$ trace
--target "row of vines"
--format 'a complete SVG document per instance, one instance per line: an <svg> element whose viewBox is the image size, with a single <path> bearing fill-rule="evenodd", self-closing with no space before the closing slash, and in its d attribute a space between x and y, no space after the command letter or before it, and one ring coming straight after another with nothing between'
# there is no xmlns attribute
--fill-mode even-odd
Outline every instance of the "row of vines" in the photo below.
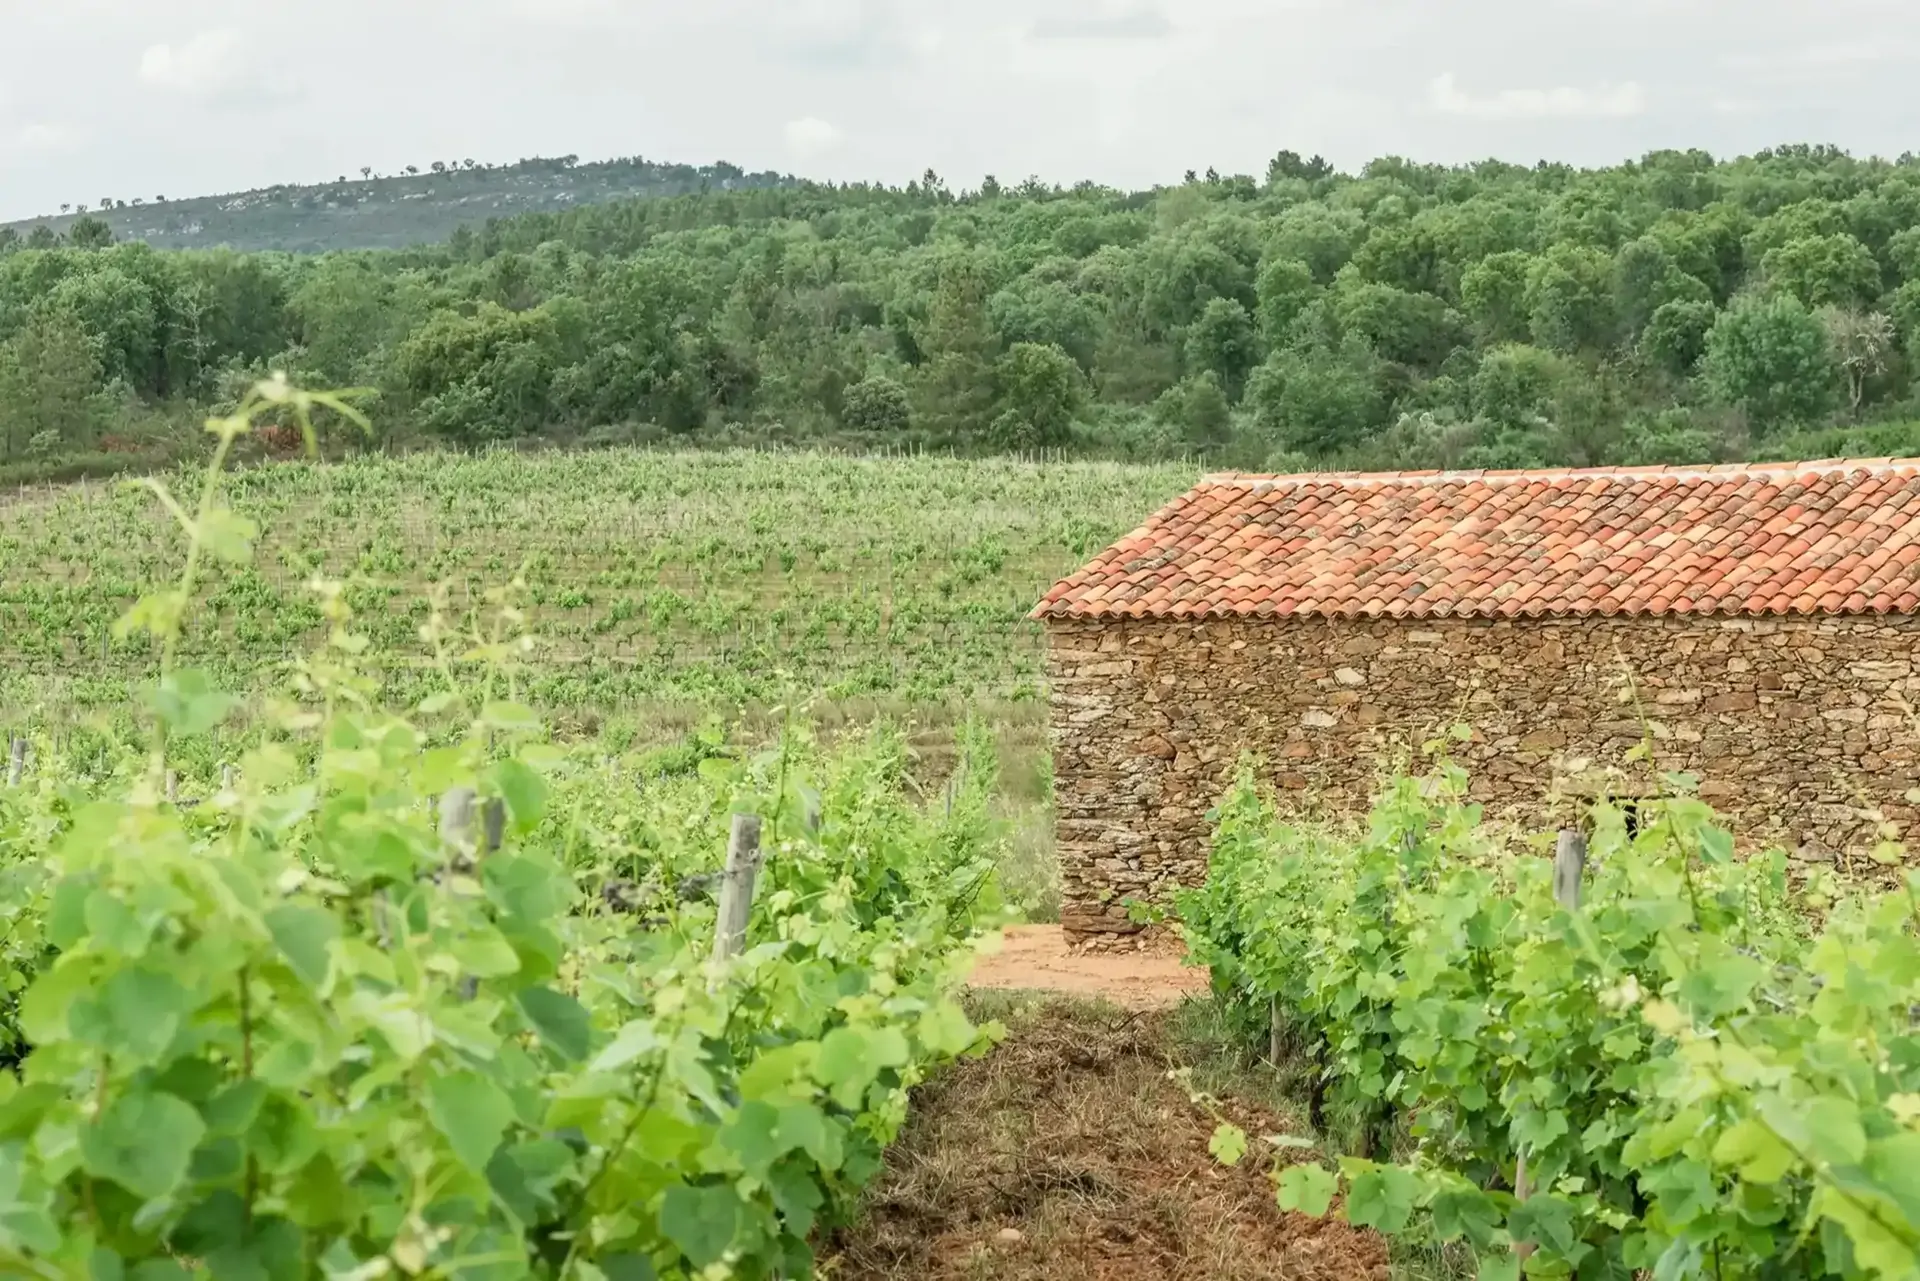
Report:
<svg viewBox="0 0 1920 1281"><path fill-rule="evenodd" d="M1641 806L1631 830L1621 809L1597 806L1579 901L1554 889L1551 850L1516 850L1482 825L1457 768L1392 785L1359 839L1283 823L1246 777L1221 807L1209 882L1181 901L1186 931L1244 1032L1306 1067L1316 1121L1345 1141L1338 1174L1309 1162L1280 1173L1281 1205L1320 1214L1342 1193L1348 1219L1477 1259L1481 1275L1600 1278L1920 1277L1920 873L1872 893L1789 876L1784 857L1735 858L1732 838L1675 777L1670 800ZM1891 830L1879 854L1892 870L1902 857Z"/></svg>
<svg viewBox="0 0 1920 1281"><path fill-rule="evenodd" d="M627 758L596 742L556 747L521 696L527 650L510 593L493 593L481 645L436 610L415 638L440 684L419 702L396 704L340 581L311 582L320 640L282 668L231 768L178 780L177 768L241 701L183 658L184 628L207 577L252 563L260 528L222 497L220 462L263 405L347 408L270 383L215 430L222 444L196 500L153 486L187 555L118 621L117 636L156 653L141 695L152 733L140 748L77 753L43 736L10 757L0 807L0 1274L91 1281L369 1281L391 1277L592 1281L807 1276L903 1122L910 1088L935 1066L992 1044L955 1001L974 935L1003 919L986 816L994 753L985 733L963 735L963 769L938 808L919 803L897 737L829 753L797 729L772 749L744 755L713 739L681 758ZM716 943L715 880L735 815L759 815L765 864L738 947Z"/></svg>
<svg viewBox="0 0 1920 1281"><path fill-rule="evenodd" d="M914 701L1033 698L1044 673L1040 631L1025 616L1045 588L1193 480L1181 467L760 453L697 454L620 450L591 454L370 457L335 466L274 465L236 474L229 483L232 509L266 531L255 559L214 569L181 634L182 656L246 693L271 683L275 666L304 651L325 629L307 582L317 574L340 580L397 696L423 696L438 677L400 659L415 650L430 588L444 588L449 610L483 606L486 590L519 577L526 586L519 602L542 645L527 674L529 701L555 711L637 707L662 700L772 704L794 691ZM20 496L0 506L0 714L14 719L121 705L153 666L152 646L113 634L117 619L180 561L181 535L144 493L94 485Z"/></svg>

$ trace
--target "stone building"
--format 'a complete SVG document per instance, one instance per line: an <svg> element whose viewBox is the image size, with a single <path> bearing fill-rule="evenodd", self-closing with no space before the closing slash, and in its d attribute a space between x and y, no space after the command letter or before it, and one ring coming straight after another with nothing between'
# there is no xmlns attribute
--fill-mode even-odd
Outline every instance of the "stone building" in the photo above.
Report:
<svg viewBox="0 0 1920 1281"><path fill-rule="evenodd" d="M1650 735L1657 769L1691 772L1746 846L1779 843L1804 860L1834 860L1875 844L1881 822L1912 823L1920 808L1920 460L1869 460L1703 468L1209 477L1050 591L1034 612L1048 632L1057 823L1067 929L1074 934L1129 931L1123 899L1163 900L1168 887L1204 877L1208 812L1246 751L1304 808L1358 813L1398 754L1456 724L1471 726L1472 740L1453 745L1492 821L1541 825L1585 791L1634 794L1627 750Z"/></svg>

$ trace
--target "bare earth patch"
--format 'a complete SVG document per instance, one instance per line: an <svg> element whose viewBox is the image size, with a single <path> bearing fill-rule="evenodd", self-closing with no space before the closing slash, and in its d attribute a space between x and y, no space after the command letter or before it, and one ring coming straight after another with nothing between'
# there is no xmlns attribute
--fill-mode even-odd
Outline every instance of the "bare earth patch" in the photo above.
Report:
<svg viewBox="0 0 1920 1281"><path fill-rule="evenodd" d="M1014 926L1005 931L1002 948L979 958L968 984L978 990L1030 990L1101 999L1130 1010L1169 1008L1189 994L1203 994L1209 986L1206 970L1183 966L1179 941L1165 938L1149 942L1144 949L1091 953L1069 949L1059 925Z"/></svg>
<svg viewBox="0 0 1920 1281"><path fill-rule="evenodd" d="M1387 1249L1380 1239L1333 1216L1323 1220L1279 1211L1264 1153L1228 1170L1207 1152L1215 1122L1167 1073L1181 1064L1168 1013L1054 1001L1017 1008L1009 1018L1010 1036L993 1054L950 1070L918 1090L907 1131L892 1150L863 1222L827 1243L824 1274L847 1281L1248 1281L1294 1277L1307 1281L1386 1281ZM1231 1117L1257 1135L1287 1128L1251 1108L1234 1108Z"/></svg>

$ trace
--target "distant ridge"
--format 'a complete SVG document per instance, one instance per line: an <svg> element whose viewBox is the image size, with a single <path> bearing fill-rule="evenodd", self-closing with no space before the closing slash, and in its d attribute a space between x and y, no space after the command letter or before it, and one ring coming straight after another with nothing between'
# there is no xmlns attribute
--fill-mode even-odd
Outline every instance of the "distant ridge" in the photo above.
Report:
<svg viewBox="0 0 1920 1281"><path fill-rule="evenodd" d="M526 159L510 165L488 165L469 160L424 163L400 175L344 175L331 182L276 186L245 192L167 200L147 193L114 194L111 209L94 199L54 214L4 224L24 237L43 225L61 234L81 215L104 219L119 240L138 240L165 249L229 247L238 250L276 250L305 253L344 249L395 248L445 241L461 226L532 212L548 212L626 199L797 185L795 177L771 172L749 173L727 162L698 166L656 162L636 157L581 164L575 156Z"/></svg>

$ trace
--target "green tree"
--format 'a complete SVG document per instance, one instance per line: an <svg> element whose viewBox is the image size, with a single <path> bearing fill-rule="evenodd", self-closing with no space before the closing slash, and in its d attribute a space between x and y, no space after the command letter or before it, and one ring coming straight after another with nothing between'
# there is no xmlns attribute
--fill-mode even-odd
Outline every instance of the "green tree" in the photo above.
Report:
<svg viewBox="0 0 1920 1281"><path fill-rule="evenodd" d="M1920 225L1913 225L1895 234L1890 238L1886 255L1897 281L1903 283L1920 280Z"/></svg>
<svg viewBox="0 0 1920 1281"><path fill-rule="evenodd" d="M1330 294L1334 312L1342 331L1363 338L1383 359L1423 369L1436 369L1458 343L1466 341L1462 320L1438 298L1430 294L1414 293L1385 284L1359 283L1344 275Z"/></svg>
<svg viewBox="0 0 1920 1281"><path fill-rule="evenodd" d="M1920 368L1920 278L1903 283L1890 297L1887 310L1894 327L1896 339L1903 344L1912 365Z"/></svg>
<svg viewBox="0 0 1920 1281"><path fill-rule="evenodd" d="M1716 304L1724 304L1742 280L1746 261L1743 240L1752 223L1745 209L1724 202L1712 203L1700 210L1670 210L1647 230L1646 236L1660 244L1680 271L1707 284Z"/></svg>
<svg viewBox="0 0 1920 1281"><path fill-rule="evenodd" d="M1254 373L1248 384L1247 403L1252 408L1256 424L1279 445L1322 458L1354 447L1385 427L1388 404L1381 383L1377 357L1363 346L1343 349L1286 350L1275 354Z"/></svg>
<svg viewBox="0 0 1920 1281"><path fill-rule="evenodd" d="M304 273L288 300L287 309L295 340L306 350L307 363L316 376L335 386L353 386L369 381L369 361L382 346L396 318L390 283L370 262L356 255L329 255Z"/></svg>
<svg viewBox="0 0 1920 1281"><path fill-rule="evenodd" d="M159 304L152 289L145 282L127 274L116 265L105 265L67 275L47 293L38 306L45 311L66 313L99 342L97 348L106 379L123 381L134 389L151 394L160 389L163 348Z"/></svg>
<svg viewBox="0 0 1920 1281"><path fill-rule="evenodd" d="M1680 270L1669 251L1657 239L1642 237L1623 246L1615 259L1614 268L1616 307L1622 329L1629 338L1641 334L1659 307L1675 301L1712 302L1712 292L1706 284Z"/></svg>
<svg viewBox="0 0 1920 1281"><path fill-rule="evenodd" d="M1461 277L1460 290L1463 310L1483 343L1520 342L1529 339L1531 328L1527 291L1534 264L1533 255L1519 251L1507 251L1488 256L1465 271Z"/></svg>
<svg viewBox="0 0 1920 1281"><path fill-rule="evenodd" d="M195 314L203 345L198 354L200 362L217 365L233 361L252 365L284 352L292 336L285 278L259 256L238 254L223 250L180 258L188 288L199 291Z"/></svg>
<svg viewBox="0 0 1920 1281"><path fill-rule="evenodd" d="M1351 209L1333 209L1317 204L1294 206L1283 214L1267 240L1266 255L1267 260L1285 259L1307 263L1318 283L1330 283L1336 274L1352 257L1358 245L1366 238L1367 226L1362 216Z"/></svg>
<svg viewBox="0 0 1920 1281"><path fill-rule="evenodd" d="M919 420L941 441L951 444L979 439L991 423L995 392L994 367L999 345L987 312L988 282L984 269L969 256L956 256L942 266L919 344L925 356L918 381Z"/></svg>
<svg viewBox="0 0 1920 1281"><path fill-rule="evenodd" d="M1479 417L1505 428L1530 427L1545 416L1549 407L1567 385L1585 377L1575 364L1561 354L1524 344L1508 344L1487 352L1470 383L1474 410Z"/></svg>
<svg viewBox="0 0 1920 1281"><path fill-rule="evenodd" d="M1414 223L1376 230L1356 250L1351 261L1352 267L1364 280L1415 294L1440 292L1442 279L1440 252L1431 233Z"/></svg>
<svg viewBox="0 0 1920 1281"><path fill-rule="evenodd" d="M1545 348L1568 353L1606 351L1615 343L1618 325L1613 286L1613 259L1600 249L1560 243L1539 257L1534 263L1528 279L1526 303L1533 342Z"/></svg>
<svg viewBox="0 0 1920 1281"><path fill-rule="evenodd" d="M1015 344L998 363L996 374L1000 411L993 424L994 443L1002 448L1029 449L1058 447L1069 441L1073 422L1084 400L1084 374L1070 356L1057 346L1028 343Z"/></svg>
<svg viewBox="0 0 1920 1281"><path fill-rule="evenodd" d="M1834 357L1844 378L1851 416L1858 421L1869 381L1886 372L1898 339L1892 321L1886 314L1875 312L1865 313L1833 307L1821 309L1819 318L1827 333Z"/></svg>
<svg viewBox="0 0 1920 1281"><path fill-rule="evenodd" d="M1286 342L1296 319L1310 304L1318 293L1314 275L1309 265L1298 259L1272 258L1260 270L1257 285L1257 305L1261 333L1269 347L1279 347Z"/></svg>
<svg viewBox="0 0 1920 1281"><path fill-rule="evenodd" d="M1744 409L1757 432L1766 433L1786 424L1813 421L1831 407L1836 382L1836 366L1826 331L1818 317L1789 294L1766 298L1752 295L1740 298L1722 314L1708 336L1702 369L1709 387L1723 401Z"/></svg>
<svg viewBox="0 0 1920 1281"><path fill-rule="evenodd" d="M98 343L71 314L55 309L38 312L12 337L0 345L0 438L9 461L26 455L31 447L42 453L48 441L60 449L81 449L90 445L105 409L101 399L102 365L97 354Z"/></svg>
<svg viewBox="0 0 1920 1281"><path fill-rule="evenodd" d="M846 389L841 408L841 422L848 429L882 438L903 436L911 422L911 401L906 389L893 379L876 373Z"/></svg>
<svg viewBox="0 0 1920 1281"><path fill-rule="evenodd" d="M532 433L554 420L554 378L560 362L560 332L555 316L543 309L514 313L493 304L483 304L472 317L442 312L402 343L394 359L402 391L425 429L457 445L468 446Z"/></svg>
<svg viewBox="0 0 1920 1281"><path fill-rule="evenodd" d="M1834 201L1823 198L1810 198L1789 204L1758 221L1743 239L1743 253L1748 263L1761 263L1768 254L1796 240L1821 239L1847 232L1847 221L1843 207Z"/></svg>
<svg viewBox="0 0 1920 1281"><path fill-rule="evenodd" d="M1848 234L1798 238L1766 253L1761 266L1770 284L1791 294L1810 309L1825 306L1856 307L1870 304L1879 298L1882 286L1879 264L1867 246Z"/></svg>
<svg viewBox="0 0 1920 1281"><path fill-rule="evenodd" d="M1677 377L1687 377L1692 373L1706 350L1707 338L1720 314L1711 301L1672 301L1662 305L1653 312L1641 334L1638 345L1641 354L1657 368Z"/></svg>
<svg viewBox="0 0 1920 1281"><path fill-rule="evenodd" d="M1141 268L1143 316L1156 334L1170 334L1193 323L1212 300L1226 299L1249 303L1254 301L1251 272L1222 236L1207 234L1212 228L1207 224L1197 224L1149 243Z"/></svg>
<svg viewBox="0 0 1920 1281"><path fill-rule="evenodd" d="M1101 331L1100 309L1095 302L1059 280L1043 280L1027 276L994 294L989 302L989 314L994 328L1007 345L1024 342L1055 345L1067 351L1085 371L1092 369Z"/></svg>
<svg viewBox="0 0 1920 1281"><path fill-rule="evenodd" d="M1234 299L1216 298L1209 303L1188 331L1186 343L1186 366L1189 373L1212 372L1230 400L1239 399L1247 376L1259 359L1258 338L1252 318L1241 303Z"/></svg>
<svg viewBox="0 0 1920 1281"><path fill-rule="evenodd" d="M1185 442L1202 447L1214 447L1225 443L1231 434L1232 416L1230 402L1215 372L1208 370L1183 380L1161 396L1154 406L1155 419L1173 428Z"/></svg>
<svg viewBox="0 0 1920 1281"><path fill-rule="evenodd" d="M109 248L114 242L115 238L110 226L103 220L91 217L80 217L68 226L67 241L71 247L81 250L93 250Z"/></svg>

